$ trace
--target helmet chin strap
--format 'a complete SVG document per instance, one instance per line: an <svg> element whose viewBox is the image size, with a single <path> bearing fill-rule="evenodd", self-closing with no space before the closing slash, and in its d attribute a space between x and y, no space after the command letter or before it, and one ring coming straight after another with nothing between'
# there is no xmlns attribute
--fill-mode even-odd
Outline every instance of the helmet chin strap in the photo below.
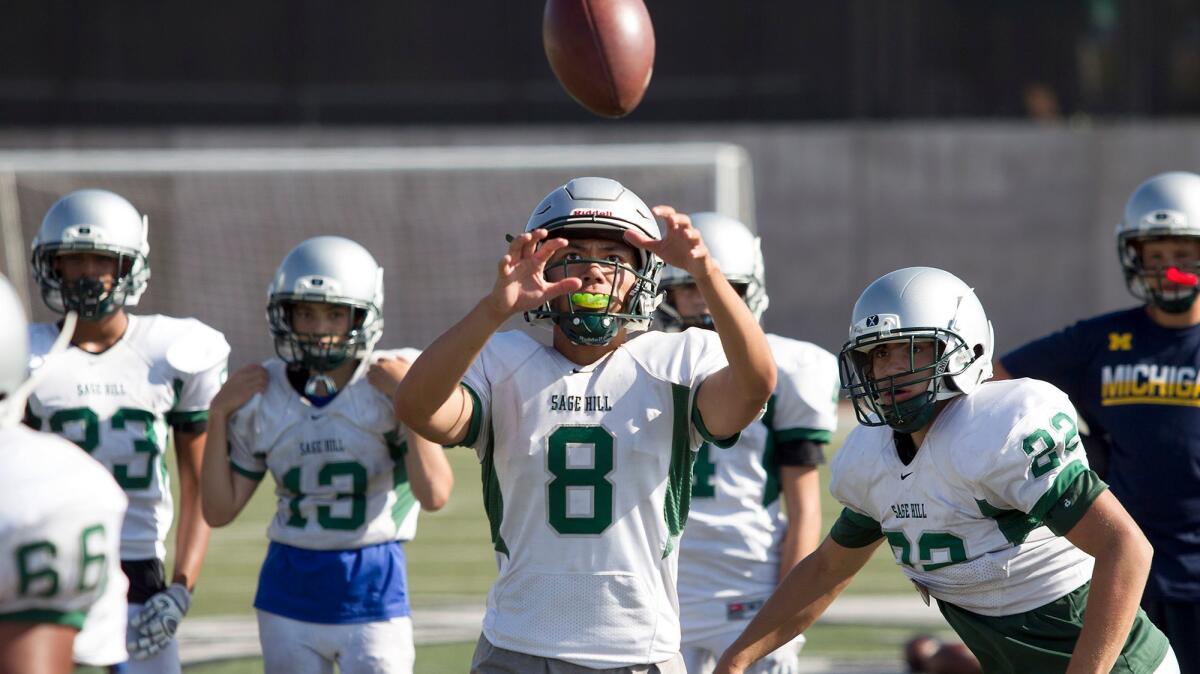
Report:
<svg viewBox="0 0 1200 674"><path fill-rule="evenodd" d="M936 407L935 393L927 391L907 400L896 403L890 407L895 414L884 419L892 429L898 432L909 434L919 430L925 426L932 420Z"/></svg>
<svg viewBox="0 0 1200 674"><path fill-rule="evenodd" d="M556 322L565 335L574 343L589 346L601 346L609 343L617 334L623 325L623 321L610 315L602 313L594 313L578 312L558 316Z"/></svg>

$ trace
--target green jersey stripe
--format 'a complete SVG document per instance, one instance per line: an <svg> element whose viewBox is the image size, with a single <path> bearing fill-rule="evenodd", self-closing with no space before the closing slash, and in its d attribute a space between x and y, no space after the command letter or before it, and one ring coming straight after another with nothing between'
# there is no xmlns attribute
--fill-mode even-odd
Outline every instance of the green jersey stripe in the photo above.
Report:
<svg viewBox="0 0 1200 674"><path fill-rule="evenodd" d="M668 530L668 539L661 557L666 558L673 551L676 538L681 534L686 523L690 507L692 472L695 455L689 447L688 406L690 387L672 383L673 413L672 452L664 506L664 517Z"/></svg>
<svg viewBox="0 0 1200 674"><path fill-rule="evenodd" d="M51 609L31 609L12 613L0 614L0 621L7 622L17 622L64 625L82 630L84 624L86 613L82 611L63 611Z"/></svg>

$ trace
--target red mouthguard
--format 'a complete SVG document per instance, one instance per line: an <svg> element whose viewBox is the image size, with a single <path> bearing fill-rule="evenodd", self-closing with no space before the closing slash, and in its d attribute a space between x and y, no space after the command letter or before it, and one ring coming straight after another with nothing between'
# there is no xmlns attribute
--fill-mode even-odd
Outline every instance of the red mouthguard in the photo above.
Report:
<svg viewBox="0 0 1200 674"><path fill-rule="evenodd" d="M1168 281L1180 285L1196 287L1200 283L1200 278L1195 274L1181 271L1176 267L1170 267L1165 271L1165 276Z"/></svg>

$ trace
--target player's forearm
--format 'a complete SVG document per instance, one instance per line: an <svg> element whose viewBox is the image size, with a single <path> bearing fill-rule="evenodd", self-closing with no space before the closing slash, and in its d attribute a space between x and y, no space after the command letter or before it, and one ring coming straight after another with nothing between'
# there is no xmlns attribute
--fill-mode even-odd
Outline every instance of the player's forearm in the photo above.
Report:
<svg viewBox="0 0 1200 674"><path fill-rule="evenodd" d="M790 641L810 627L849 583L854 573L840 572L830 567L821 555L816 554L809 557L789 573L741 635L722 655L716 671L728 674L742 672L755 662Z"/></svg>
<svg viewBox="0 0 1200 674"><path fill-rule="evenodd" d="M812 512L804 512L799 517L793 518L789 517L788 529L781 544L780 553L779 578L781 580L805 557L815 551L819 543L821 523L821 516L819 510Z"/></svg>
<svg viewBox="0 0 1200 674"><path fill-rule="evenodd" d="M1125 643L1137 612L1142 592L1149 572L1152 549L1139 532L1137 536L1115 537L1104 553L1096 556L1082 630L1067 670L1067 674L1078 674L1110 672Z"/></svg>
<svg viewBox="0 0 1200 674"><path fill-rule="evenodd" d="M234 474L228 457L227 430L228 419L224 413L210 410L208 430L205 437L205 448L200 481L201 509L204 520L211 526L218 527L227 525L238 513L232 507L235 501Z"/></svg>
<svg viewBox="0 0 1200 674"><path fill-rule="evenodd" d="M180 497L179 518L176 527L176 541L175 572L171 582L181 583L190 590L195 586L206 552L211 530L202 515L201 464L207 434L188 435L176 434Z"/></svg>
<svg viewBox="0 0 1200 674"><path fill-rule="evenodd" d="M407 426L432 441L447 445L462 438L456 433L465 423L462 406L454 404L454 395L463 377L488 340L508 317L493 310L486 299L480 301L465 317L435 340L415 361L395 392L394 399L396 416Z"/></svg>
<svg viewBox="0 0 1200 674"><path fill-rule="evenodd" d="M422 508L428 511L440 510L448 501L453 485L453 474L445 455L445 450L439 445L410 432L409 437L409 450L404 458L411 488Z"/></svg>
<svg viewBox="0 0 1200 674"><path fill-rule="evenodd" d="M816 465L786 465L780 467L780 481L788 523L787 529L780 546L779 581L783 580L799 561L816 550L820 542L821 534L820 489L819 476Z"/></svg>
<svg viewBox="0 0 1200 674"><path fill-rule="evenodd" d="M756 411L773 393L776 383L776 366L764 333L759 324L742 299L721 273L715 263L710 263L707 273L696 276L697 285L707 304L729 365L732 389L727 392L751 403L750 407Z"/></svg>

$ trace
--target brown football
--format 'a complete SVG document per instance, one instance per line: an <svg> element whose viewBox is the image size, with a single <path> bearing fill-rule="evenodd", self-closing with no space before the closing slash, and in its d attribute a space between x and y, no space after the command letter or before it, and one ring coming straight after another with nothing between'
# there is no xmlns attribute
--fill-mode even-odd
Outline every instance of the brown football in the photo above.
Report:
<svg viewBox="0 0 1200 674"><path fill-rule="evenodd" d="M982 674L982 669L977 659L971 651L962 643L949 643L944 645L928 660L927 671L931 674Z"/></svg>
<svg viewBox="0 0 1200 674"><path fill-rule="evenodd" d="M556 77L569 94L584 107L599 115L614 118L629 114L641 101L651 78L655 53L655 39L649 14L643 0L547 0L543 18L543 42L548 61Z"/></svg>
<svg viewBox="0 0 1200 674"><path fill-rule="evenodd" d="M914 673L922 673L928 671L928 661L940 648L941 642L929 634L922 634L912 637L905 645L905 661L908 667L908 671Z"/></svg>

